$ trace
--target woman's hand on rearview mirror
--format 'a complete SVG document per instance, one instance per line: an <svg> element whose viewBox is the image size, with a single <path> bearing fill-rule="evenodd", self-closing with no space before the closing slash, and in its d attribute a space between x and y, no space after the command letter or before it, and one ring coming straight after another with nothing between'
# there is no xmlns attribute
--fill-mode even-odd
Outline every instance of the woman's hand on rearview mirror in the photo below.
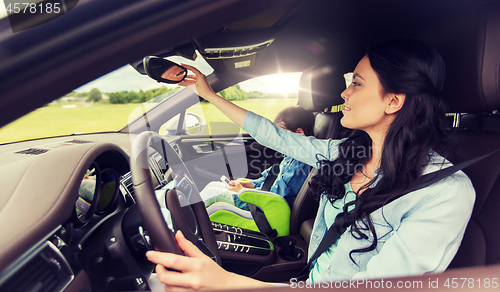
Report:
<svg viewBox="0 0 500 292"><path fill-rule="evenodd" d="M212 96L216 95L206 80L206 76L202 73L196 68L189 65L183 64L181 65L188 69L195 74L188 74L183 81L178 84L185 87L195 84L196 88L197 94L202 97L210 101Z"/></svg>
<svg viewBox="0 0 500 292"><path fill-rule="evenodd" d="M194 73L195 74L188 74L184 80L178 84L184 86L195 85L196 87L197 94L211 103L217 107L218 109L239 126L242 127L247 111L231 102L221 97L214 92L210 86L207 81L206 76L193 66L183 64L181 65Z"/></svg>

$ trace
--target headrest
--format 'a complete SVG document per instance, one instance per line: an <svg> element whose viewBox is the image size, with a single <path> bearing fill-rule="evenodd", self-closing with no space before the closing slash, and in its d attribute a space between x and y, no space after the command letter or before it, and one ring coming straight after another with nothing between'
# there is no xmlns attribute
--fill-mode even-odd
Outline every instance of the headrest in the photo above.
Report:
<svg viewBox="0 0 500 292"><path fill-rule="evenodd" d="M340 95L346 87L343 74L353 70L353 68L347 69L344 71L337 66L323 63L315 66L303 71L299 83L298 102L301 107L316 112L322 112L326 108L330 108L335 105L343 104L344 102Z"/></svg>
<svg viewBox="0 0 500 292"><path fill-rule="evenodd" d="M442 56L446 65L446 76L443 94L444 99L450 110L455 113L489 112L500 109L500 90L499 86L500 80L499 72L500 52L500 5L495 5L474 9L432 25L428 27L417 35L417 39L424 41L436 49Z"/></svg>

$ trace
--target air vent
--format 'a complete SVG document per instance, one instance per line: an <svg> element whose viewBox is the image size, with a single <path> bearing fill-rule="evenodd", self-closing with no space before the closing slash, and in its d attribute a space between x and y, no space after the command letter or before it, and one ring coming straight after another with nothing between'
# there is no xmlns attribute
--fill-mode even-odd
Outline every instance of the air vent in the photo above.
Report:
<svg viewBox="0 0 500 292"><path fill-rule="evenodd" d="M128 180L125 182L126 184L127 191L131 194L134 199L135 199L133 185L131 180L132 179Z"/></svg>
<svg viewBox="0 0 500 292"><path fill-rule="evenodd" d="M131 173L129 172L127 173L121 177L120 182L120 190L125 199L128 201L130 200L130 202L135 204L135 200Z"/></svg>
<svg viewBox="0 0 500 292"><path fill-rule="evenodd" d="M67 141L66 143L78 144L82 144L93 143L93 141L78 140L74 139L75 140Z"/></svg>
<svg viewBox="0 0 500 292"><path fill-rule="evenodd" d="M41 292L46 291L62 291L74 278L73 273L61 253L50 243L46 243L43 248L36 252L34 256L23 264L19 268L0 288L1 291L37 291Z"/></svg>
<svg viewBox="0 0 500 292"><path fill-rule="evenodd" d="M37 155L45 153L50 150L44 149L28 148L30 149L22 150L24 151L14 152L17 154Z"/></svg>

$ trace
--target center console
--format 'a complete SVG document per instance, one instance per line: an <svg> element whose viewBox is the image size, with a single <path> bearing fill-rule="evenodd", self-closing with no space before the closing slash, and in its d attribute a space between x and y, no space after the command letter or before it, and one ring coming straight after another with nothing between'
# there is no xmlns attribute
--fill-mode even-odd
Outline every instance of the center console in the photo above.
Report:
<svg viewBox="0 0 500 292"><path fill-rule="evenodd" d="M272 243L265 234L248 230L245 230L241 228L218 223L212 222L212 226L215 234L219 251L224 252L235 253L245 255L255 255L263 257L268 257L274 255L274 247Z"/></svg>
<svg viewBox="0 0 500 292"><path fill-rule="evenodd" d="M307 261L307 244L301 235L295 235L270 238L266 234L223 224L212 222L212 224L222 261L222 267L229 271L264 281L277 282L275 281L287 282L293 277L297 275L305 266Z"/></svg>

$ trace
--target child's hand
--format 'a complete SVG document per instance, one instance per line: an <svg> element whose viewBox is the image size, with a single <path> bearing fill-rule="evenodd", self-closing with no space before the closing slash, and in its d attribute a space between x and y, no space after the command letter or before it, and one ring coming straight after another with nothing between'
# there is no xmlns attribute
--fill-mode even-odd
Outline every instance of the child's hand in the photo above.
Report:
<svg viewBox="0 0 500 292"><path fill-rule="evenodd" d="M238 180L236 181L240 183L238 184L240 184L245 188L253 189L254 187L253 183L251 181L241 180L242 181Z"/></svg>
<svg viewBox="0 0 500 292"><path fill-rule="evenodd" d="M238 181L233 180L232 182L231 180L231 185L230 185L226 187L227 189L235 192L239 192L240 190L244 188L242 184Z"/></svg>

